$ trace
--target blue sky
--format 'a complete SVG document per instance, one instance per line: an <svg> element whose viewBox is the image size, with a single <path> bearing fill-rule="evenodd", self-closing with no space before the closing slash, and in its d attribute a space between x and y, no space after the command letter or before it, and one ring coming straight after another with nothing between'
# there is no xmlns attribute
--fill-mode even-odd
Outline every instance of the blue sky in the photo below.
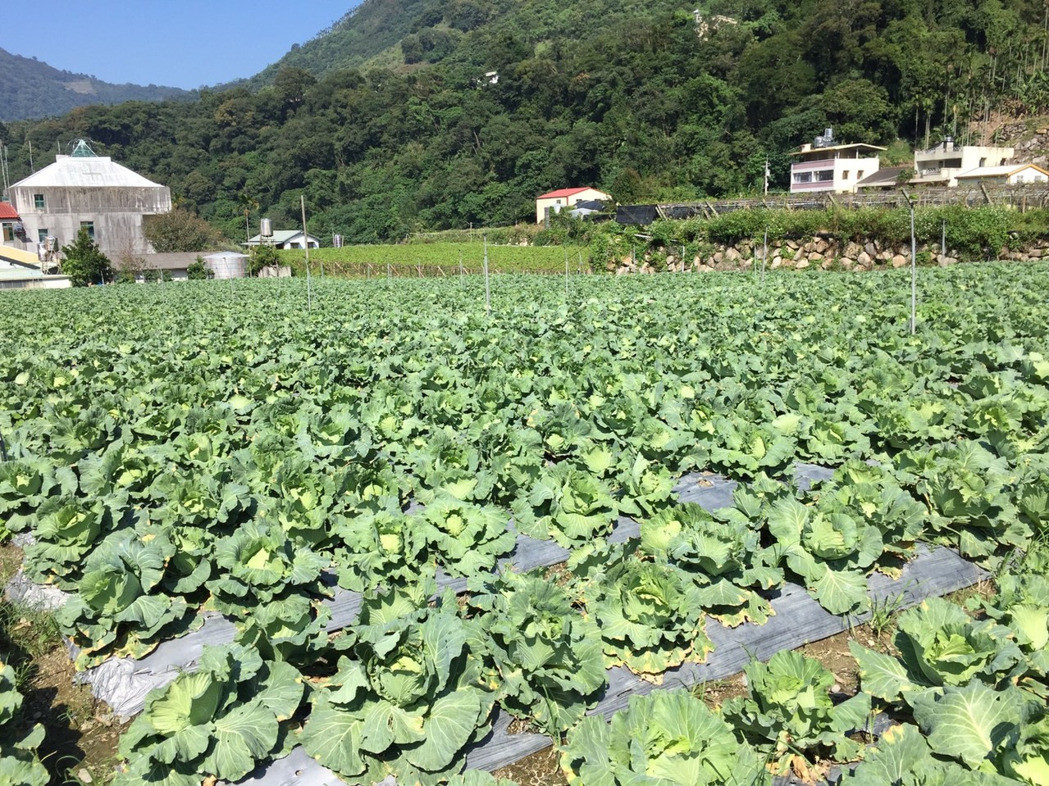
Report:
<svg viewBox="0 0 1049 786"><path fill-rule="evenodd" d="M166 85L191 89L251 76L286 53L293 44L306 42L357 5L358 0L304 0L297 2L270 0L63 0L33 0L24 6L25 14L9 13L5 24L0 25L0 47L12 53L38 59L60 69L92 75L107 82Z"/></svg>

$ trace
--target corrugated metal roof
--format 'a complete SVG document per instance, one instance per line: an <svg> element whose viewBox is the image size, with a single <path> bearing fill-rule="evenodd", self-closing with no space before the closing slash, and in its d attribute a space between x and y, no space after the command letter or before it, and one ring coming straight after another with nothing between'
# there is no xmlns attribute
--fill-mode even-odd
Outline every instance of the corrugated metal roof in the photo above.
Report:
<svg viewBox="0 0 1049 786"><path fill-rule="evenodd" d="M279 245L299 237L303 234L301 230L274 230L272 236L266 238L265 244ZM246 242L249 245L258 245L261 241L261 235L256 235ZM313 242L319 242L318 238L309 234L309 240Z"/></svg>
<svg viewBox="0 0 1049 786"><path fill-rule="evenodd" d="M862 143L852 143L847 144L818 147L813 146L808 148L790 152L788 155L794 156L798 155L818 153L831 153L839 151L865 149L871 151L884 151L888 148Z"/></svg>
<svg viewBox="0 0 1049 786"><path fill-rule="evenodd" d="M39 259L36 253L26 251L8 246L0 245L0 259L23 267L27 266L31 266L39 268Z"/></svg>
<svg viewBox="0 0 1049 786"><path fill-rule="evenodd" d="M961 179L985 177L1010 177L1018 173L1027 169L1033 169L1043 174L1049 174L1045 170L1038 166L1033 164L1004 164L1006 165L994 166L978 167L960 174L956 175L957 179Z"/></svg>
<svg viewBox="0 0 1049 786"><path fill-rule="evenodd" d="M577 187L573 188L566 188L553 191L538 196L537 199L559 198L571 196L575 194L589 190L592 187Z"/></svg>
<svg viewBox="0 0 1049 786"><path fill-rule="evenodd" d="M108 157L73 157L60 155L54 163L30 176L12 185L11 188L84 187L110 188L114 187L157 188L164 187L113 161Z"/></svg>
<svg viewBox="0 0 1049 786"><path fill-rule="evenodd" d="M21 219L12 204L6 202L0 202L0 220L11 221L17 221Z"/></svg>

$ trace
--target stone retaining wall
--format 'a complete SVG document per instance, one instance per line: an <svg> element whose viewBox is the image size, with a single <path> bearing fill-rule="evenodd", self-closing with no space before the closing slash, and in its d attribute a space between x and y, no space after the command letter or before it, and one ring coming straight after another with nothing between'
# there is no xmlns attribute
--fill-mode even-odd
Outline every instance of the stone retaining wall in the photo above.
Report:
<svg viewBox="0 0 1049 786"><path fill-rule="evenodd" d="M910 244L883 244L878 241L869 241L865 243L843 242L833 238L815 237L809 240L770 240L768 250L768 269L868 271L882 269L902 268L910 264ZM715 245L708 251L683 260L672 250L651 250L634 260L630 256L608 263L607 269L618 274L632 273L738 271L760 266L763 249L761 242L744 241L735 245ZM946 255L942 254L940 244L918 244L918 262L924 266L936 265L944 267L958 263L960 256L949 248ZM1014 261L1031 261L1049 258L1049 238L1019 251L1003 251L997 258Z"/></svg>

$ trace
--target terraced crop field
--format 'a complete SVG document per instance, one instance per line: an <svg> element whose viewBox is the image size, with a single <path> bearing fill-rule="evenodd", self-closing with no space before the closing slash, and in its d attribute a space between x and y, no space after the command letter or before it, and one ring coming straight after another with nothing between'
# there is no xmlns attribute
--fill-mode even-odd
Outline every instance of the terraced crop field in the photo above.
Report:
<svg viewBox="0 0 1049 786"><path fill-rule="evenodd" d="M920 272L917 335L909 334L910 274L579 276L498 276L487 311L483 278L208 282L4 294L0 302L0 540L18 535L27 578L67 593L56 617L85 673L125 659L145 659L178 641L226 640L204 648L151 692L120 742L119 784L196 784L256 778L291 752L353 783L496 783L467 763L501 717L556 743L567 780L583 784L760 784L782 774L816 778L837 762L856 784L1049 783L1049 579L1049 333L1048 266L991 264ZM995 573L995 590L963 607L935 597L900 615L891 647L878 651L854 644L860 687L846 696L821 664L789 649L747 666L747 689L713 711L688 689L638 691L610 721L599 713L614 673L651 686L717 656L719 631L771 626L792 588L828 615L847 621L881 613L870 588L905 575L913 558L939 547ZM10 668L0 667L0 769L46 784L38 732L11 740L19 699ZM721 489L725 504L701 506L680 492L685 485Z"/></svg>

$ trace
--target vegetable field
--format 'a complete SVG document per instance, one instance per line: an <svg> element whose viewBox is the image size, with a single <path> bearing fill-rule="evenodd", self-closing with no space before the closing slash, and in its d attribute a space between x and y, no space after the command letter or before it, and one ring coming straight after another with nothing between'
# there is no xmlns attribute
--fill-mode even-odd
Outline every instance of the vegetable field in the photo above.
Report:
<svg viewBox="0 0 1049 786"><path fill-rule="evenodd" d="M205 649L183 674L151 693L121 741L120 784L235 782L296 748L351 783L496 783L490 774L465 770L467 753L503 714L557 741L567 778L579 784L755 784L831 762L861 762L848 777L857 784L1049 783L1049 578L1049 335L1048 266L985 265L921 271L917 336L909 332L910 274L786 276L495 277L487 313L484 279L266 280L5 294L0 306L0 536L21 535L28 578L69 593L57 617L82 669L148 654L222 616L232 641ZM903 575L912 557L945 546L997 576L996 594L967 609L936 597L902 614L890 654L855 646L862 690L842 698L820 664L788 650L747 666L748 692L714 712L686 690L634 696L611 721L589 715L609 689L608 669L618 666L648 685L717 653L711 628L768 625L787 586L795 586L830 614L852 619L871 613L870 584ZM686 474L692 484L738 481L720 508L682 501L676 492ZM553 569L514 570L506 565L524 540L566 557ZM0 770L17 760L33 783L35 735L20 747L0 741ZM0 729L19 701L0 668ZM351 624L332 623L345 609L331 599L353 597ZM804 463L828 468L814 484L797 472Z"/></svg>
<svg viewBox="0 0 1049 786"><path fill-rule="evenodd" d="M395 278L436 277L454 278L460 275L460 262L466 274L483 272L484 256L484 242L444 242L392 245L358 245L310 250L314 276L323 267L328 275L368 278L384 278L388 275ZM578 246L492 245L488 246L489 268L492 273L564 273L566 257L572 274L589 270L589 250ZM303 250L280 251L282 263L292 265L298 275L305 275Z"/></svg>

